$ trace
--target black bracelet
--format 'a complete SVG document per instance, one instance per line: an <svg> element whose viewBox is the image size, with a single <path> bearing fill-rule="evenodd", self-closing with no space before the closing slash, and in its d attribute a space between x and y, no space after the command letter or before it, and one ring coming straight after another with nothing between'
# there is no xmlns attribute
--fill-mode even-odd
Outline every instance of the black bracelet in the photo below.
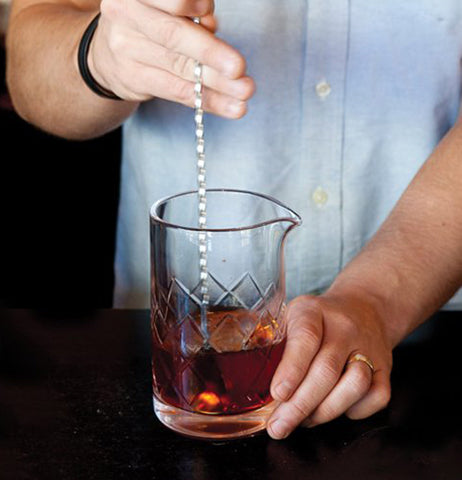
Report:
<svg viewBox="0 0 462 480"><path fill-rule="evenodd" d="M100 13L98 13L94 19L90 23L84 33L80 42L78 52L78 62L80 74L85 83L93 92L102 97L115 100L122 100L121 98L111 91L101 86L94 78L90 72L87 61L89 47L100 18Z"/></svg>

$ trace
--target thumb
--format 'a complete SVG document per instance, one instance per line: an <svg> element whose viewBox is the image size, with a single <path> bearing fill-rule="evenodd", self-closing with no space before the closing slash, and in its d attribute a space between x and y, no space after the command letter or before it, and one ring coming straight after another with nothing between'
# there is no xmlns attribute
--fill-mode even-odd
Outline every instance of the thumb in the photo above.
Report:
<svg viewBox="0 0 462 480"><path fill-rule="evenodd" d="M216 16L212 14L209 14L201 18L200 21L201 25L212 33L216 33L218 26L218 24Z"/></svg>

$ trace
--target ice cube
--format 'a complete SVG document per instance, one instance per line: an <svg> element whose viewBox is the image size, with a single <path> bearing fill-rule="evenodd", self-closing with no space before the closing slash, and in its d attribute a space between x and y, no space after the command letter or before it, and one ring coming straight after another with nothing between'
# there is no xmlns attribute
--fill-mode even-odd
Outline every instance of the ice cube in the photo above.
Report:
<svg viewBox="0 0 462 480"><path fill-rule="evenodd" d="M251 312L244 310L226 311L208 312L209 336L209 343L212 348L219 353L228 352L236 352L244 349L247 341L254 329L256 323Z"/></svg>

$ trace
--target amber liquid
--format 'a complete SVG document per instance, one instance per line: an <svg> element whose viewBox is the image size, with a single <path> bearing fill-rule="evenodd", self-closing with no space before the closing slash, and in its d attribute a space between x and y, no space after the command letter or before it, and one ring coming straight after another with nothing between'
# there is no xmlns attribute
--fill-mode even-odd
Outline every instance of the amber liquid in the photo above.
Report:
<svg viewBox="0 0 462 480"><path fill-rule="evenodd" d="M246 325L256 321L247 310L208 312L208 319L210 342L205 348L184 348L184 336L180 329L191 328L191 325L184 324L169 334L168 338L161 342L153 334L153 377L154 393L162 402L188 411L216 415L226 415L237 414L256 409L265 405L272 400L269 392L271 380L282 356L285 340L274 344L275 320L267 318L255 328L253 323L251 336L246 334ZM200 319L196 317L194 328L199 328Z"/></svg>

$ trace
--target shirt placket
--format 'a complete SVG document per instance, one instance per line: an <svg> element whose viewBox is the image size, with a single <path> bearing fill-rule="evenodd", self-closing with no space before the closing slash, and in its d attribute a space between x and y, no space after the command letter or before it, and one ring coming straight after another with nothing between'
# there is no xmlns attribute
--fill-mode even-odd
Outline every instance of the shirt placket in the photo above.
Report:
<svg viewBox="0 0 462 480"><path fill-rule="evenodd" d="M302 274L301 285L314 286L315 294L326 288L338 272L341 264L342 250L342 188L344 119L350 14L349 0L308 0L306 14L305 51L302 89L303 97L301 128L302 140L301 171L300 179L305 200L304 252L301 254L308 267L301 270Z"/></svg>

